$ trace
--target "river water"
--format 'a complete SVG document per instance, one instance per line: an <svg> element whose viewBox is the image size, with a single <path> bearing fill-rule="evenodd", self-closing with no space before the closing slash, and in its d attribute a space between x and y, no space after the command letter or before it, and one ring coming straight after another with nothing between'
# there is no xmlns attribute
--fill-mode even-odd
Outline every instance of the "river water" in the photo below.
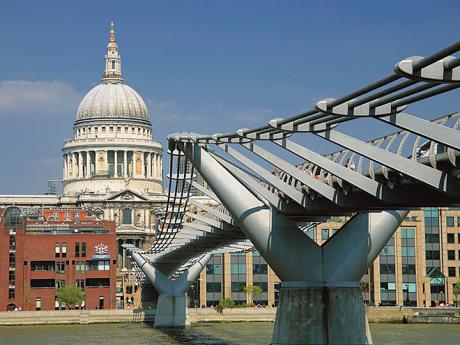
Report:
<svg viewBox="0 0 460 345"><path fill-rule="evenodd" d="M182 330L158 330L144 324L108 324L86 325L38 326L14 326L0 327L0 345L101 345L105 344L118 345L174 345L178 344L197 345L265 345L270 343L273 329L273 323L259 322L245 323L199 323ZM455 345L460 344L460 325L450 324L370 324L375 344L390 344L407 345L432 344Z"/></svg>

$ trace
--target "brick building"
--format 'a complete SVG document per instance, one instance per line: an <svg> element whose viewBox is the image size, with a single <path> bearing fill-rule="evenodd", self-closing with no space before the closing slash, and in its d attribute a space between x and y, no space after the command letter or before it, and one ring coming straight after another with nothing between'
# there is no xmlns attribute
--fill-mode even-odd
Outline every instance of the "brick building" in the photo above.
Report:
<svg viewBox="0 0 460 345"><path fill-rule="evenodd" d="M19 308L23 310L53 310L61 308L56 300L56 289L64 284L74 284L84 289L85 299L81 307L92 309L105 309L116 308L116 296L117 248L115 222L108 221L85 220L85 213L81 214L79 221L46 220L40 209L34 208L25 209L14 206L0 210L0 310Z"/></svg>

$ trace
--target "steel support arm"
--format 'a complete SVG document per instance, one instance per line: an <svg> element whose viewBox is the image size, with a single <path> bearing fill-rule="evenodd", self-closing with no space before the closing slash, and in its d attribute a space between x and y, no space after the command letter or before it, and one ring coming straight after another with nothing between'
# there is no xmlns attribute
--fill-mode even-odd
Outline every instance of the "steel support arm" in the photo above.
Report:
<svg viewBox="0 0 460 345"><path fill-rule="evenodd" d="M180 147L218 197L240 226L243 231L282 280L290 280L315 281L322 280L322 274L321 249L313 241L300 231L294 223L263 203L204 150L198 144L178 142Z"/></svg>

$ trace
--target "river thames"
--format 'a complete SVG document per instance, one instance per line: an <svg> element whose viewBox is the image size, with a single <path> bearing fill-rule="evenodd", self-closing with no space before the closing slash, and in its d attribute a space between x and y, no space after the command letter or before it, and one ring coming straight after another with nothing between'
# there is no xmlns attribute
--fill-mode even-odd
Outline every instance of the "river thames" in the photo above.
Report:
<svg viewBox="0 0 460 345"><path fill-rule="evenodd" d="M145 324L109 324L87 325L35 326L16 326L0 327L0 345L70 345L74 344L97 345L105 344L118 345L128 344L133 345L174 345L178 344L199 345L265 345L270 343L273 329L273 323L262 322L240 323L201 323L195 324L183 330L159 330ZM460 334L460 325L452 324L371 324L374 344L396 344L400 345L439 344L450 345L459 344Z"/></svg>

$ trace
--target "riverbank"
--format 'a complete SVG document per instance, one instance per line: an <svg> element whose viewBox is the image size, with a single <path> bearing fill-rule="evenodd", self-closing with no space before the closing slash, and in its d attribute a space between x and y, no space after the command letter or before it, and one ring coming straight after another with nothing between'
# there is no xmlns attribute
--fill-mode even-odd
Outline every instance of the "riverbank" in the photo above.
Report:
<svg viewBox="0 0 460 345"><path fill-rule="evenodd" d="M154 322L155 316L155 310L127 309L125 310L77 310L41 311L0 312L0 326L24 325L65 324L86 324L109 323L131 323ZM415 308L383 307L367 307L366 313L370 323L435 323L460 324L460 308ZM192 308L187 311L187 318L190 323L211 322L274 322L276 314L276 308L242 308L224 309L222 313L218 313L214 308Z"/></svg>

